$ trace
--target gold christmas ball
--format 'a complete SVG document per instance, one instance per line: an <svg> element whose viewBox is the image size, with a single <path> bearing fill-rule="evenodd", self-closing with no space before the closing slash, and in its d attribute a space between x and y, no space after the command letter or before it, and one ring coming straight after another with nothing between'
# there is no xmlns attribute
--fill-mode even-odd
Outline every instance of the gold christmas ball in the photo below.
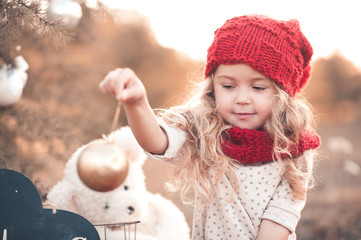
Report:
<svg viewBox="0 0 361 240"><path fill-rule="evenodd" d="M128 173L128 161L126 157L126 153L119 146L104 139L99 139L92 142L82 150L78 158L77 169L79 176L83 183L88 187L96 191L104 192L113 190L123 183Z"/></svg>

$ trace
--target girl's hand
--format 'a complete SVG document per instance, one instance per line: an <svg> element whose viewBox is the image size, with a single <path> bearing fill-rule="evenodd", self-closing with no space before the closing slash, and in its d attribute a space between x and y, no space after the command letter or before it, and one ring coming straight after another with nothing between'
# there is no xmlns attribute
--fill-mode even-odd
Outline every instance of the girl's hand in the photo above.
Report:
<svg viewBox="0 0 361 240"><path fill-rule="evenodd" d="M108 73L99 85L100 89L105 93L109 93L115 95L116 99L122 102L126 105L136 104L141 101L146 99L146 91L144 86L140 79L136 75L131 69L127 68L118 68Z"/></svg>
<svg viewBox="0 0 361 240"><path fill-rule="evenodd" d="M105 93L110 93L115 95L116 99L124 103L124 109L126 113L129 125L140 146L147 151L156 154L164 154L168 146L168 138L165 132L160 127L156 117L150 106L146 95L146 91L144 86L140 80L132 70L127 68L118 68L113 71L109 72L104 79L99 85L100 89Z"/></svg>

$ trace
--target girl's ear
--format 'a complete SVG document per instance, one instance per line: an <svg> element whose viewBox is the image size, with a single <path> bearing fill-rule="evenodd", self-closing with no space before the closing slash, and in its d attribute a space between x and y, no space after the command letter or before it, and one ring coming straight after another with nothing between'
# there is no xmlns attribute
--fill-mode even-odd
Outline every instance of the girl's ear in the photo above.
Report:
<svg viewBox="0 0 361 240"><path fill-rule="evenodd" d="M215 99L215 95L214 90L213 88L211 92L209 92L208 96L211 97L214 101Z"/></svg>

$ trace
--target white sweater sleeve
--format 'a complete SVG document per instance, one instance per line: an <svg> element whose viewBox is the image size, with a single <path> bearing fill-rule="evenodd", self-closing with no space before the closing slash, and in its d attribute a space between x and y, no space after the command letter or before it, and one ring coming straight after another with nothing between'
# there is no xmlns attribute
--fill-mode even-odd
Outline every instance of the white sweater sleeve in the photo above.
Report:
<svg viewBox="0 0 361 240"><path fill-rule="evenodd" d="M261 219L266 219L271 220L285 227L291 231L291 233L294 233L299 220L301 216L301 212L305 205L305 200L297 200L293 198L292 192L289 184L285 178L280 183L273 195ZM309 164L309 168L312 168L313 158L313 151L308 149L304 154Z"/></svg>

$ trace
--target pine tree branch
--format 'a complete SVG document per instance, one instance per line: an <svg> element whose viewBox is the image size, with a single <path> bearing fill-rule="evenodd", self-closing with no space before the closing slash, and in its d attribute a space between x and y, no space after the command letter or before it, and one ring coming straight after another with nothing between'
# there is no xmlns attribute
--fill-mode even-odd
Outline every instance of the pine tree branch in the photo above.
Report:
<svg viewBox="0 0 361 240"><path fill-rule="evenodd" d="M18 44L21 33L30 33L45 37L50 37L53 41L54 45L58 47L64 43L65 41L69 39L70 35L65 29L61 19L52 19L48 18L47 14L40 1L34 0L0 0L0 47L0 58L7 64L14 66L14 53L15 49Z"/></svg>

